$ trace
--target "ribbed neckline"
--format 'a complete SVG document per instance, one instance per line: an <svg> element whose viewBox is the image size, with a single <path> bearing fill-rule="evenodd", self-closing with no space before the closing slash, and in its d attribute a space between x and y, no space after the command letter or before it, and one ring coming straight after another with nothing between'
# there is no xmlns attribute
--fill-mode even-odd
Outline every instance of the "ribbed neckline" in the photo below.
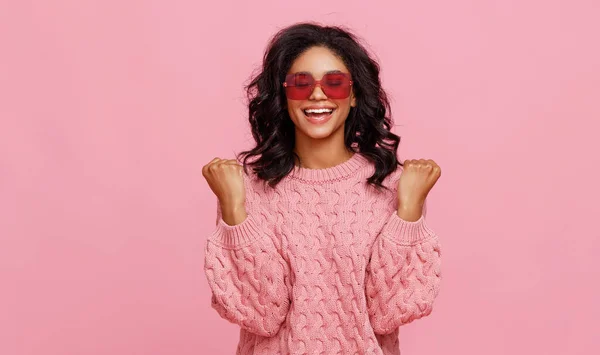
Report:
<svg viewBox="0 0 600 355"><path fill-rule="evenodd" d="M290 176L292 178L308 182L324 182L344 179L350 176L368 163L368 159L356 151L354 155L344 162L332 167L320 169L313 169L296 166L295 165Z"/></svg>

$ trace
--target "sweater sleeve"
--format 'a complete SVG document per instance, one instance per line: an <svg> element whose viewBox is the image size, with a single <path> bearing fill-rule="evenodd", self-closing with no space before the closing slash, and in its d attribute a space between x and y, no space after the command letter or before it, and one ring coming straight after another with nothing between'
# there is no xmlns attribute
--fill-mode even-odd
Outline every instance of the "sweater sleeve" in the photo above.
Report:
<svg viewBox="0 0 600 355"><path fill-rule="evenodd" d="M244 329L252 333L267 337L277 334L288 313L290 303L289 298L289 267L262 226L255 219L252 213L248 210L248 217L240 224L233 226L228 225L223 221L220 209L217 206L217 228L207 240L205 252L205 273L212 292L211 305L222 318L239 325Z"/></svg>
<svg viewBox="0 0 600 355"><path fill-rule="evenodd" d="M431 314L434 300L438 294L441 280L441 258L440 247L437 235L425 223L425 213L416 222L410 222L400 219L395 210L380 233L374 244L366 271L365 288L370 322L376 334L389 334L396 330L399 326Z"/></svg>

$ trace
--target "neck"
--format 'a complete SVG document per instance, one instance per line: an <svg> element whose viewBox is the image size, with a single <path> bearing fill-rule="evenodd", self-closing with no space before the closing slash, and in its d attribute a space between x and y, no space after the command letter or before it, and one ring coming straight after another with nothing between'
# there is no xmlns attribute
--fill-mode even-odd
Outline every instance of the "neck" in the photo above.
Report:
<svg viewBox="0 0 600 355"><path fill-rule="evenodd" d="M351 158L355 154L344 146L343 135L340 137L331 137L331 139L298 139L301 137L296 137L295 153L299 156L300 162L296 161L297 165L303 168L314 169L326 169L340 164Z"/></svg>

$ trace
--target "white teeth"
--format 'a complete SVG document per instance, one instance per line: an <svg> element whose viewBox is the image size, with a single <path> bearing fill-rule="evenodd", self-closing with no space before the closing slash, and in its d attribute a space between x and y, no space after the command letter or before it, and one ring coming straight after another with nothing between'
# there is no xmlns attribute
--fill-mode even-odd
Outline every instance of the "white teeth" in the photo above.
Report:
<svg viewBox="0 0 600 355"><path fill-rule="evenodd" d="M308 109L304 111L307 113L330 113L334 110L332 109Z"/></svg>

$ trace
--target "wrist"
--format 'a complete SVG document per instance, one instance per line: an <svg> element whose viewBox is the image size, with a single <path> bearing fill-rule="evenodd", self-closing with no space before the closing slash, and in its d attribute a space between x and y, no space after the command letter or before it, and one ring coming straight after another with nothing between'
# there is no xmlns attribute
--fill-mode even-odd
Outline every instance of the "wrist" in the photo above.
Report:
<svg viewBox="0 0 600 355"><path fill-rule="evenodd" d="M414 222L420 219L422 215L423 209L423 204L400 204L397 211L397 215L402 219L410 222Z"/></svg>
<svg viewBox="0 0 600 355"><path fill-rule="evenodd" d="M232 226L242 223L247 217L247 213L245 207L243 203L237 203L229 204L225 203L221 203L221 208L222 218L225 223Z"/></svg>
<svg viewBox="0 0 600 355"><path fill-rule="evenodd" d="M245 203L243 200L241 201L230 200L224 199L223 200L219 199L219 203L222 210L228 210L233 211L241 209L245 207Z"/></svg>

